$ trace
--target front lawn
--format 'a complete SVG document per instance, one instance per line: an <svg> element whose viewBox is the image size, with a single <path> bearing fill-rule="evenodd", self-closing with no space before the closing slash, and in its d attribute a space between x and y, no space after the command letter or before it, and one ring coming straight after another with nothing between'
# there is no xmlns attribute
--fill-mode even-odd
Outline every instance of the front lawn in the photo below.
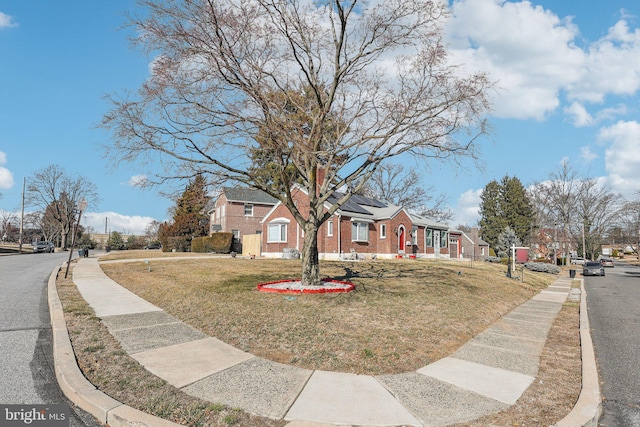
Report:
<svg viewBox="0 0 640 427"><path fill-rule="evenodd" d="M204 258L195 260L150 259L127 263L102 263L102 268L112 279L181 320L240 349L264 358L305 368L375 375L412 371L448 355L499 318L557 279L553 274L526 272L524 282L505 278L506 266L480 262L421 260L381 260L350 262L321 262L321 272L326 276L355 283L357 290L346 294L296 295L267 294L256 291L257 283L300 277L300 260ZM141 256L131 251L131 257ZM149 251L140 251L150 257Z"/></svg>

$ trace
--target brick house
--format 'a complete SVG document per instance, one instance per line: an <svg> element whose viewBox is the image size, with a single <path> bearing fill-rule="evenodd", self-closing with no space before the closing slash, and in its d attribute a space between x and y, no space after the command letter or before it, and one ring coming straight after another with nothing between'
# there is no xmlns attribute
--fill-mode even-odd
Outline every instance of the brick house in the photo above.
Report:
<svg viewBox="0 0 640 427"><path fill-rule="evenodd" d="M474 227L467 233L460 231L451 231L452 234L455 233L460 235L460 258L465 258L482 259L490 255L489 250L489 245L487 242L480 238L478 228Z"/></svg>
<svg viewBox="0 0 640 427"><path fill-rule="evenodd" d="M359 257L394 258L400 256L433 257L449 257L448 238L448 227L409 213L404 208L359 195L354 195L321 226L318 235L318 250L320 259L341 259ZM302 250L304 239L304 233L287 208L278 202L263 219L262 248L262 255L266 257L283 257L286 252L294 249L298 251ZM298 208L304 215L308 214L308 196L304 189L298 188L292 194ZM337 192L328 202L330 203L343 195Z"/></svg>
<svg viewBox="0 0 640 427"><path fill-rule="evenodd" d="M221 193L215 202L214 208L208 211L210 218L210 234L216 232L232 232L234 235L234 243L239 244L242 240L242 236L262 233L262 227L261 220L273 207L279 201L262 191L248 188L236 187L223 187Z"/></svg>

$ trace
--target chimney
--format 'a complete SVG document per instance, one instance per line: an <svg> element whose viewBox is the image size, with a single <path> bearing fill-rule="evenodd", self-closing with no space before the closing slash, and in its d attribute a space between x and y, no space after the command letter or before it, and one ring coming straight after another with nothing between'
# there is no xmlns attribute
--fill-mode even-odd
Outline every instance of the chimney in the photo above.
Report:
<svg viewBox="0 0 640 427"><path fill-rule="evenodd" d="M317 165L316 178L316 183L319 187L324 182L325 176L325 170L324 166Z"/></svg>

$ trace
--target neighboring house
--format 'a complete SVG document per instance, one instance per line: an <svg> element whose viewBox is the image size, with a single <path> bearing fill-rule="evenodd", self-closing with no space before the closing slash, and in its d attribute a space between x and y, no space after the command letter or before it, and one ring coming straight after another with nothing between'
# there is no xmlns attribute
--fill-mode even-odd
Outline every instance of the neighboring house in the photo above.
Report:
<svg viewBox="0 0 640 427"><path fill-rule="evenodd" d="M356 256L363 257L395 258L399 256L434 257L449 257L448 238L448 227L408 213L404 208L359 195L354 195L321 226L318 235L318 250L320 259L342 259ZM266 257L283 257L285 253L293 249L301 251L304 243L304 233L287 208L278 202L263 219L262 255ZM298 187L292 194L293 198L302 214L306 215L309 209L308 196L304 189ZM328 202L329 205L343 194L336 193Z"/></svg>
<svg viewBox="0 0 640 427"><path fill-rule="evenodd" d="M611 257L616 250L619 255L629 254L635 252L635 245L631 244L632 245L619 244L615 245L611 245L603 244L601 247L601 254L606 257Z"/></svg>
<svg viewBox="0 0 640 427"><path fill-rule="evenodd" d="M261 220L273 207L279 201L263 191L248 188L236 187L223 187L222 192L216 200L214 208L208 211L210 218L210 234L217 232L232 232L234 236L234 242L238 245L242 240L242 236L247 235L260 234L262 230Z"/></svg>
<svg viewBox="0 0 640 427"><path fill-rule="evenodd" d="M473 227L468 233L460 231L451 231L452 235L454 233L459 234L460 238L460 257L479 260L489 256L489 244L480 238L478 228Z"/></svg>

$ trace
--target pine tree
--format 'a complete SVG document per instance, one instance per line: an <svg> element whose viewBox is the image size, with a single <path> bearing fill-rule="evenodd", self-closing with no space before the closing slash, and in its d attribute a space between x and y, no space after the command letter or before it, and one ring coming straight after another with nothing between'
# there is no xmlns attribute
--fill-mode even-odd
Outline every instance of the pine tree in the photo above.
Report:
<svg viewBox="0 0 640 427"><path fill-rule="evenodd" d="M206 192L207 183L202 175L197 175L187 186L181 196L177 199L173 214L173 221L169 224L166 223L161 225L159 232L163 247L163 250L168 251L174 249L178 251L185 251L190 249L191 240L195 237L206 236L208 233L208 219L206 207L210 199Z"/></svg>
<svg viewBox="0 0 640 427"><path fill-rule="evenodd" d="M493 247L497 247L499 237L507 227L511 229L520 242L529 241L535 230L535 211L523 185L518 178L506 176L498 183L495 179L486 185L481 196L480 213L481 218L479 222L481 229L482 238Z"/></svg>
<svg viewBox="0 0 640 427"><path fill-rule="evenodd" d="M507 225L502 212L501 193L501 189L500 185L497 181L493 180L486 185L480 197L481 200L479 212L481 218L479 222L481 235L482 239L489 243L490 247L495 247L498 241L498 237Z"/></svg>

